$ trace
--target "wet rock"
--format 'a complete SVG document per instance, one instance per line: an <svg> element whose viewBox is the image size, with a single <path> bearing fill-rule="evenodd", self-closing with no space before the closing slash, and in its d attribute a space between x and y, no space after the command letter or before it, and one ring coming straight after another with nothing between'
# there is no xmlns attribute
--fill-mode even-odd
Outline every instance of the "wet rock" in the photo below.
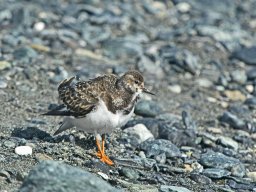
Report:
<svg viewBox="0 0 256 192"><path fill-rule="evenodd" d="M141 149L145 151L147 157L149 157L156 156L160 154L165 153L167 158L178 157L182 156L180 151L179 148L170 141L162 139L158 139L156 140L148 140L142 143L141 142L140 149Z"/></svg>
<svg viewBox="0 0 256 192"><path fill-rule="evenodd" d="M208 177L215 179L219 179L223 177L228 176L231 174L229 171L223 169L215 168L208 168L203 170L203 174Z"/></svg>
<svg viewBox="0 0 256 192"><path fill-rule="evenodd" d="M19 146L15 148L15 153L19 155L32 155L32 148L29 146Z"/></svg>
<svg viewBox="0 0 256 192"><path fill-rule="evenodd" d="M203 166L211 168L225 169L225 168L229 169L238 164L240 164L240 162L239 160L232 157L229 157L221 153L210 151L209 152L202 154L199 161Z"/></svg>
<svg viewBox="0 0 256 192"><path fill-rule="evenodd" d="M173 186L161 185L160 188L160 190L158 191L163 192L192 192L192 191L184 187Z"/></svg>
<svg viewBox="0 0 256 192"><path fill-rule="evenodd" d="M238 129L245 129L246 127L246 123L241 119L240 119L235 115L227 111L225 111L222 116L219 117L220 122L225 123L229 125L233 128Z"/></svg>
<svg viewBox="0 0 256 192"><path fill-rule="evenodd" d="M127 128L123 132L127 134L126 139L132 140L129 142L134 146L136 146L141 143L147 140L148 139L152 139L154 138L153 134L149 131L145 125L141 124L138 124L133 127Z"/></svg>
<svg viewBox="0 0 256 192"><path fill-rule="evenodd" d="M172 69L178 72L188 72L194 75L199 74L201 67L201 66L199 63L198 58L189 51L185 49L186 50L181 50L176 47L172 46L163 46L165 47L161 47L159 55L162 60L163 68L166 73L170 72L171 70Z"/></svg>
<svg viewBox="0 0 256 192"><path fill-rule="evenodd" d="M162 112L162 110L159 106L157 102L151 101L143 100L139 102L138 103L135 107L135 114L140 115L146 117L154 117L158 115Z"/></svg>
<svg viewBox="0 0 256 192"><path fill-rule="evenodd" d="M119 191L111 186L106 182L90 173L78 168L67 165L59 162L53 161L43 161L32 169L19 190L19 192L34 191L38 192L55 191L71 192L72 191L84 191L85 189L89 192L104 191Z"/></svg>
<svg viewBox="0 0 256 192"><path fill-rule="evenodd" d="M247 64L252 65L256 65L256 46L252 46L252 47L243 48L239 50L235 50L237 51L233 52L232 57L240 60L245 62Z"/></svg>
<svg viewBox="0 0 256 192"><path fill-rule="evenodd" d="M124 168L124 167L120 170L120 174L121 174L127 178L133 180L137 180L139 177L139 175L137 171L133 169L128 168Z"/></svg>
<svg viewBox="0 0 256 192"><path fill-rule="evenodd" d="M217 142L218 142L225 147L228 147L234 149L236 151L238 150L239 144L231 138L223 136L221 136L219 137Z"/></svg>

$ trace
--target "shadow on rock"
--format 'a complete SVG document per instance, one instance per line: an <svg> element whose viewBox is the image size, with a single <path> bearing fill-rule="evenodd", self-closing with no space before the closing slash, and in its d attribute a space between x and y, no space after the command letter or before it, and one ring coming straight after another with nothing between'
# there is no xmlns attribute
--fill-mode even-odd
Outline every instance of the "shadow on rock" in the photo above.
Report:
<svg viewBox="0 0 256 192"><path fill-rule="evenodd" d="M29 140L34 139L32 138L36 138L40 140L48 141L53 139L53 138L50 134L35 127L29 127L25 128L15 128L11 134L12 137L16 137L23 138Z"/></svg>

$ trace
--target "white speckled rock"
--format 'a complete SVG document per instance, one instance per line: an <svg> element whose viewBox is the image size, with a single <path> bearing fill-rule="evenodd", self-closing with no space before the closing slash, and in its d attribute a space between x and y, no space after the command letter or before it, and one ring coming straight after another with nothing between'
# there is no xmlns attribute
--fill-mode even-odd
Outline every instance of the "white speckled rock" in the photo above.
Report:
<svg viewBox="0 0 256 192"><path fill-rule="evenodd" d="M136 145L141 143L147 140L148 139L152 138L153 140L154 136L153 135L147 128L144 124L138 124L132 127L130 127L124 130L125 133L127 133L128 137L132 140L134 141L130 144L132 144Z"/></svg>
<svg viewBox="0 0 256 192"><path fill-rule="evenodd" d="M15 148L15 153L19 155L32 155L32 148L29 146L19 146Z"/></svg>

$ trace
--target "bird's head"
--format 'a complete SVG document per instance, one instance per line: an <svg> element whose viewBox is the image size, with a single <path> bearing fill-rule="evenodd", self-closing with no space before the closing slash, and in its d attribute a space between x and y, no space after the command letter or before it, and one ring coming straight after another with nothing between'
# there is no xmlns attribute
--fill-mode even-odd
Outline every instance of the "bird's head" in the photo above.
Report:
<svg viewBox="0 0 256 192"><path fill-rule="evenodd" d="M144 79L141 73L137 71L129 71L124 74L124 75L120 77L120 81L125 89L130 92L134 94L136 93L139 94L144 92L145 93L152 94L150 95L155 95L155 94L150 92L149 90L144 87Z"/></svg>

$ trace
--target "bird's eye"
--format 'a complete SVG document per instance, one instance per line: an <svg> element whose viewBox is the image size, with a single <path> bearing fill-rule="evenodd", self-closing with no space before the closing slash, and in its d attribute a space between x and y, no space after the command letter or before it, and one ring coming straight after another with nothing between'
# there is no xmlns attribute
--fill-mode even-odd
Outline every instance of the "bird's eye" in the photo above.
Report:
<svg viewBox="0 0 256 192"><path fill-rule="evenodd" d="M139 84L139 81L137 80L135 80L135 84Z"/></svg>

